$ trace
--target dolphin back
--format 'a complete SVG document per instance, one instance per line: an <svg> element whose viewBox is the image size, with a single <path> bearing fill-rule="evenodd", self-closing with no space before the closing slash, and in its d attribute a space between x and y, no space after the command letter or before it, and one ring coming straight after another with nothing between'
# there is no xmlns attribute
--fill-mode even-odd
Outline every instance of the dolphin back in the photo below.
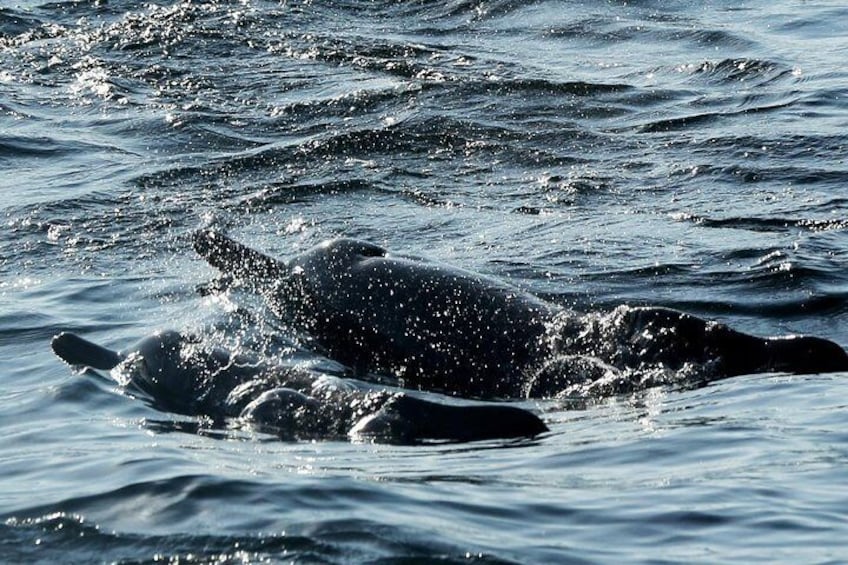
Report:
<svg viewBox="0 0 848 565"><path fill-rule="evenodd" d="M285 263L246 246L215 230L209 228L198 230L193 237L193 246L196 252L212 266L241 280L248 281L258 281L278 279L285 274L287 268Z"/></svg>
<svg viewBox="0 0 848 565"><path fill-rule="evenodd" d="M95 369L104 370L110 370L116 366L123 360L119 353L86 340L72 333L63 332L53 338L51 346L55 354L70 365L85 366Z"/></svg>

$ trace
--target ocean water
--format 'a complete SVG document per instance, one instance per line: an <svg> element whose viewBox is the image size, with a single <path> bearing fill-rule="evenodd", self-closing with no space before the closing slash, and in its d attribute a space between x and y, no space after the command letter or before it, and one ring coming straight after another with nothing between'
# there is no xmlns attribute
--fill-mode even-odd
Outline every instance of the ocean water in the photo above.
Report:
<svg viewBox="0 0 848 565"><path fill-rule="evenodd" d="M396 250L500 277L565 307L600 312L624 303L672 306L760 335L815 334L848 346L848 33L848 10L837 2L471 1L16 1L0 6L0 519L0 559L7 562L204 562L838 563L848 556L848 374L742 376L690 391L661 388L579 404L548 400L514 402L541 415L552 430L532 440L401 446L336 441L288 442L250 430L212 428L200 420L161 411L123 392L107 375L71 369L50 352L50 337L69 330L118 350L159 328L228 333L234 312L246 311L257 333L277 331L261 303L239 294L216 297L197 291L216 275L191 249L191 231L213 220L250 245L284 257L338 234L368 239Z"/></svg>

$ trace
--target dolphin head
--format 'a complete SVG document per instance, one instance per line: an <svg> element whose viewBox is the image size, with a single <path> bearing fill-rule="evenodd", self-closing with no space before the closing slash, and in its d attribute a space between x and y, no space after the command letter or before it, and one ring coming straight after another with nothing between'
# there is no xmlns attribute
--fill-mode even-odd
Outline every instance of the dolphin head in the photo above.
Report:
<svg viewBox="0 0 848 565"><path fill-rule="evenodd" d="M388 254L387 250L380 246L369 242L346 238L338 238L324 241L291 260L289 264L289 272L291 276L304 276L308 278L325 278L338 284L351 276L351 270L365 260L372 258L385 258Z"/></svg>
<svg viewBox="0 0 848 565"><path fill-rule="evenodd" d="M143 339L123 354L124 360L113 373L128 388L135 389L150 397L156 404L170 411L192 414L202 412L210 414L222 410L227 393L241 383L256 377L264 369L264 365L242 355L231 355L227 350L205 347L196 339L176 331L163 331Z"/></svg>
<svg viewBox="0 0 848 565"><path fill-rule="evenodd" d="M170 408L185 411L185 406L189 403L190 393L195 387L199 377L200 367L185 356L184 344L186 339L177 331L163 331L147 337L122 353L124 359L113 374L126 386L140 391Z"/></svg>
<svg viewBox="0 0 848 565"><path fill-rule="evenodd" d="M233 276L242 281L250 283L260 287L285 275L288 269L285 262L269 256L250 248L211 228L199 230L193 234L193 246L196 252L210 264L223 272Z"/></svg>
<svg viewBox="0 0 848 565"><path fill-rule="evenodd" d="M227 360L221 354L213 352L202 356L192 353L185 345L189 340L177 331L162 331L145 338L125 351L117 352L96 344L72 333L64 332L54 337L51 344L54 351L59 357L71 365L111 371L112 376L123 386L149 397L155 402L175 411L188 412L198 394L198 386L214 367L223 367Z"/></svg>
<svg viewBox="0 0 848 565"><path fill-rule="evenodd" d="M131 348L123 352L125 359L133 359L134 366L143 378L152 382L160 382L168 376L177 372L182 368L181 355L183 348L183 335L176 331L170 330L156 333L141 340Z"/></svg>

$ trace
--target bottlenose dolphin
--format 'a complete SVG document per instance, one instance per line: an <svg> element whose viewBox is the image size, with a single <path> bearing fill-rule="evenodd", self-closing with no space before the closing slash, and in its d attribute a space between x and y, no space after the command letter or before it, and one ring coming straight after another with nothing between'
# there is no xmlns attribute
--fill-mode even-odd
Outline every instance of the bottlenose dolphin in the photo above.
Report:
<svg viewBox="0 0 848 565"><path fill-rule="evenodd" d="M222 348L210 348L177 331L165 331L147 337L123 352L112 351L71 333L61 333L52 340L53 351L69 364L110 371L126 388L147 398L159 409L195 416L205 416L217 421L232 420L275 433L286 439L324 439L342 437L392 442L415 443L427 440L462 441L508 438L533 437L547 431L545 424L534 414L521 408L496 403L437 401L434 394L425 399L402 392L321 374L307 369L281 365L246 354L235 355Z"/></svg>
<svg viewBox="0 0 848 565"><path fill-rule="evenodd" d="M386 374L397 377L402 386L473 398L549 397L595 381L615 381L614 392L636 387L633 375L650 371L688 375L692 380L703 382L743 374L775 371L797 373L848 371L848 356L840 346L826 339L804 336L761 338L733 330L726 325L667 308L623 306L608 314L579 314L543 300L495 278L420 259L396 255L373 243L347 239L328 240L284 262L248 247L213 229L201 229L194 234L194 249L214 267L262 293L276 314L308 336L323 352L354 369L359 375Z"/></svg>
<svg viewBox="0 0 848 565"><path fill-rule="evenodd" d="M319 245L285 263L252 250L216 231L202 229L194 238L195 249L214 266L264 292L272 311L292 323L321 346L329 356L363 374L372 371L397 376L405 386L469 397L514 397L519 396L520 370L541 356L540 337L545 333L545 323L559 311L556 307L496 279L450 267L393 255L377 245L350 239L335 239Z"/></svg>

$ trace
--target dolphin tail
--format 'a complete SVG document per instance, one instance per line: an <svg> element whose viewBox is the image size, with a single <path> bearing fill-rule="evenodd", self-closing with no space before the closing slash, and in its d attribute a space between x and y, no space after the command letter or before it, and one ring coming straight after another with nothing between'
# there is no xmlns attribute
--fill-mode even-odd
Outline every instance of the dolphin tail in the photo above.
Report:
<svg viewBox="0 0 848 565"><path fill-rule="evenodd" d="M72 333L63 332L53 338L51 346L55 354L70 365L86 366L94 369L109 370L115 367L123 360L119 353L86 340Z"/></svg>
<svg viewBox="0 0 848 565"><path fill-rule="evenodd" d="M194 233L193 244L195 251L214 267L239 279L251 281L260 280L274 280L283 276L287 268L285 263L248 247L213 229L204 228Z"/></svg>

